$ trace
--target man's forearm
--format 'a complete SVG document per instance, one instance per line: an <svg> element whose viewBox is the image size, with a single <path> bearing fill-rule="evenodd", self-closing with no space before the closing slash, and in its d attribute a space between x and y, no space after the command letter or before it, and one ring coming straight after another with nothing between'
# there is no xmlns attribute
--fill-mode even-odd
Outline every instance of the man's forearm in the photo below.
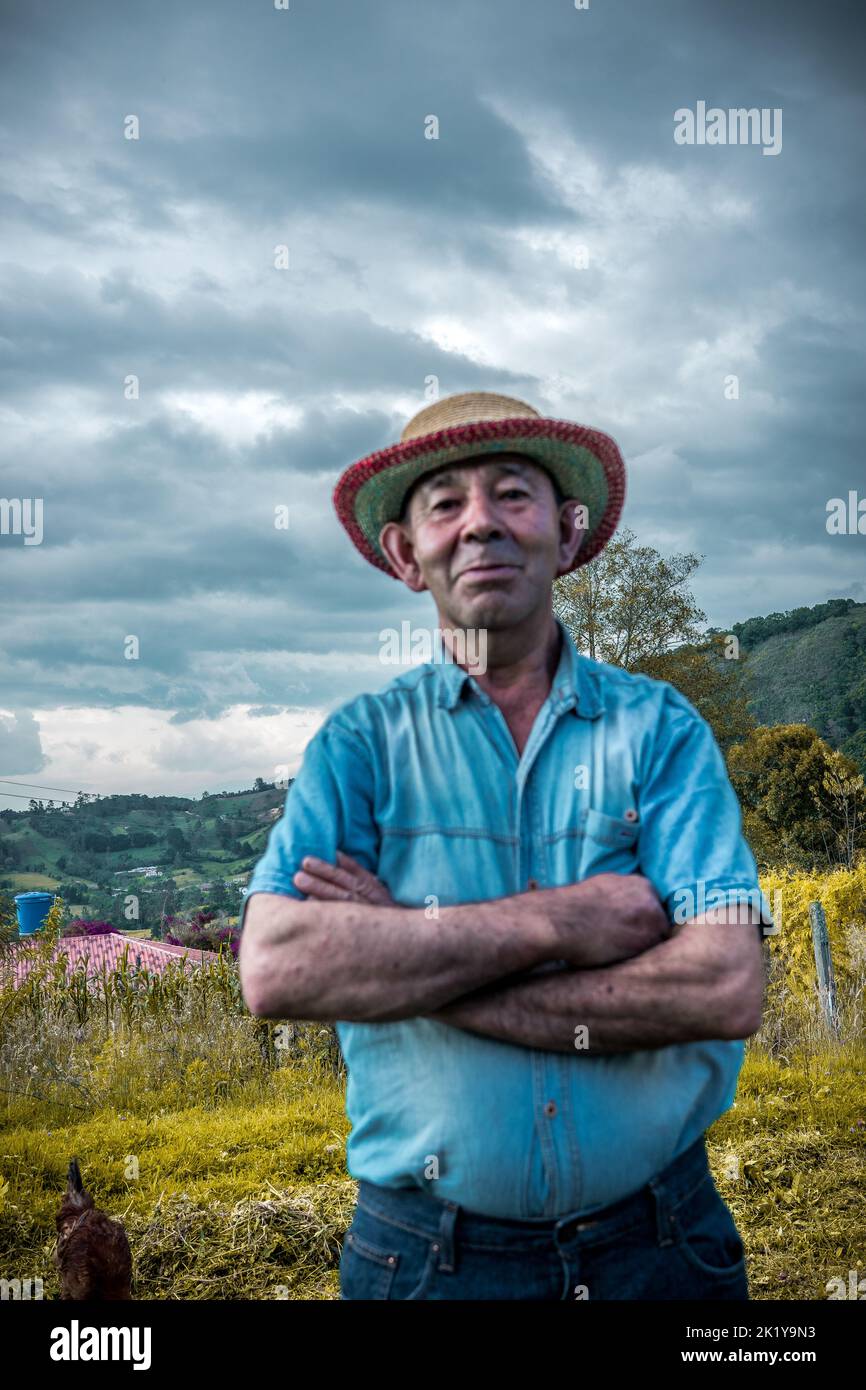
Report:
<svg viewBox="0 0 866 1390"><path fill-rule="evenodd" d="M432 919L422 909L373 906L361 903L300 901L283 895L256 893L247 908L239 960L244 996L251 1011L260 1016L317 1020L391 1021L423 1014L487 983L526 971L554 954L554 941L543 914L532 907L532 894L444 908Z"/></svg>
<svg viewBox="0 0 866 1390"><path fill-rule="evenodd" d="M430 1014L433 1019L481 1035L537 1049L570 1053L604 1054L654 1048L703 1039L734 1039L749 1036L758 1027L763 973L754 925L690 923L673 937L633 958L598 969L568 970L537 975L499 987L495 985L469 995ZM737 962L737 944L742 945L742 959ZM740 934L738 938L722 937L721 932Z"/></svg>
<svg viewBox="0 0 866 1390"><path fill-rule="evenodd" d="M441 908L433 918L423 909L330 899L304 900L263 892L254 895L246 910L240 957L241 982L248 1007L259 1016L375 1022L395 1021L431 1012L478 988L562 958L571 966L597 966L644 952L669 931L667 919L649 882L639 876L608 874L560 888Z"/></svg>

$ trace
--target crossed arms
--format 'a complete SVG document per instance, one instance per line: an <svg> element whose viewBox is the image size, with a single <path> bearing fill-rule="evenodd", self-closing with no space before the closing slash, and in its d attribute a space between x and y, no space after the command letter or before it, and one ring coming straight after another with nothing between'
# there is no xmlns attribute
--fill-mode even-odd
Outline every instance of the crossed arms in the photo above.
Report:
<svg viewBox="0 0 866 1390"><path fill-rule="evenodd" d="M256 892L246 907L239 962L243 996L252 1013L261 1017L382 1022L422 1016L478 1034L532 1048L574 1053L576 1029L584 1029L588 1053L613 1053L706 1039L741 1040L760 1028L764 986L763 949L755 924L744 922L736 907L715 909L672 928L650 882L641 875L600 874L576 884L439 909L437 916L395 904L375 876L342 854L335 867L318 860L303 861L308 873L295 876L307 899ZM554 962L561 967L531 973Z"/></svg>

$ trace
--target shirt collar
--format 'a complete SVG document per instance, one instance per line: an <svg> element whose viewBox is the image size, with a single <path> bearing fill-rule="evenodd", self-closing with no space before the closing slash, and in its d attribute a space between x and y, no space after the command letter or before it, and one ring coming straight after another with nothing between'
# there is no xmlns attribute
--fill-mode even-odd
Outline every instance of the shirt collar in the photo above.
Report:
<svg viewBox="0 0 866 1390"><path fill-rule="evenodd" d="M579 717L594 718L603 711L604 705L599 686L598 674L593 668L594 664L579 653L569 632L559 618L554 615L556 623L562 634L562 648L550 695L557 703L557 715L572 707ZM454 662L448 661L434 665L439 683L437 703L452 711L469 687L485 701L489 700L469 672Z"/></svg>

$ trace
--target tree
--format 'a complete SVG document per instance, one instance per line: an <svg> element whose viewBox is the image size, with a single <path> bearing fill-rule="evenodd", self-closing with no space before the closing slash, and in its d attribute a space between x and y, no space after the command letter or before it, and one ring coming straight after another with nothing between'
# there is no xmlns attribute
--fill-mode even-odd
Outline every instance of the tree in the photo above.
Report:
<svg viewBox="0 0 866 1390"><path fill-rule="evenodd" d="M221 817L217 820L216 827L216 837L220 848L227 849L234 844L236 837L236 831L229 823L227 819Z"/></svg>
<svg viewBox="0 0 866 1390"><path fill-rule="evenodd" d="M835 749L828 754L820 788L814 790L815 803L826 819L829 843L825 845L829 856L849 868L854 866L859 846L863 843L866 826L866 784L853 761Z"/></svg>
<svg viewBox="0 0 866 1390"><path fill-rule="evenodd" d="M697 554L680 554L666 558L651 546L638 546L635 534L627 528L618 533L589 565L557 579L553 587L553 608L580 650L594 659L670 682L690 700L710 725L723 749L746 734L755 724L748 710L748 699L742 661L726 660L725 634L702 631L705 618L687 584L701 560Z"/></svg>
<svg viewBox="0 0 866 1390"><path fill-rule="evenodd" d="M741 654L736 660L727 657L727 636L713 633L699 644L683 646L647 659L640 668L645 674L670 682L694 705L710 725L723 752L735 742L743 740L757 724L749 709L746 664L747 658Z"/></svg>
<svg viewBox="0 0 866 1390"><path fill-rule="evenodd" d="M675 646L698 641L705 615L697 606L685 582L701 562L696 554L675 555L668 560L652 547L636 545L636 535L627 527L610 540L600 555L584 567L554 581L553 609L571 634L579 650L585 651L591 658L637 671L648 658L659 656Z"/></svg>
<svg viewBox="0 0 866 1390"><path fill-rule="evenodd" d="M169 864L182 863L190 853L190 847L181 830L173 826L168 829L166 838L168 852L166 858Z"/></svg>
<svg viewBox="0 0 866 1390"><path fill-rule="evenodd" d="M89 830L84 833L83 840L83 847L95 853L107 853L112 847L112 837L102 832Z"/></svg>
<svg viewBox="0 0 866 1390"><path fill-rule="evenodd" d="M151 930L154 939L162 939L164 935L166 918L174 915L177 910L178 890L176 881L171 877L163 881L162 890L163 888L158 918Z"/></svg>
<svg viewBox="0 0 866 1390"><path fill-rule="evenodd" d="M852 759L858 766L862 773L866 773L866 726L845 741L842 747L841 751Z"/></svg>
<svg viewBox="0 0 866 1390"><path fill-rule="evenodd" d="M208 907L223 910L227 909L231 902L231 898L224 881L220 879L216 879L209 890L207 890L205 897L205 901Z"/></svg>
<svg viewBox="0 0 866 1390"><path fill-rule="evenodd" d="M730 777L742 805L745 834L759 862L769 865L787 863L797 868L812 869L851 864L866 841L866 786L854 762L832 749L811 727L801 724L758 727L727 752Z"/></svg>
<svg viewBox="0 0 866 1390"><path fill-rule="evenodd" d="M59 884L56 891L66 902L80 904L86 903L90 891L85 884L71 880Z"/></svg>
<svg viewBox="0 0 866 1390"><path fill-rule="evenodd" d="M0 839L0 864L6 868L11 868L16 866L20 863L21 853L19 846L7 840Z"/></svg>

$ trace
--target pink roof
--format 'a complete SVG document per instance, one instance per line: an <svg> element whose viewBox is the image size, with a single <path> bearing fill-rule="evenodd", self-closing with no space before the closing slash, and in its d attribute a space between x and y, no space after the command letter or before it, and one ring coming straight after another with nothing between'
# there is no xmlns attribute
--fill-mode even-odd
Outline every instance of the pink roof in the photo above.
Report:
<svg viewBox="0 0 866 1390"><path fill-rule="evenodd" d="M67 970L75 969L81 961L87 961L87 974L98 973L105 967L108 971L119 967L126 952L127 969L139 968L161 973L172 959L185 958L188 965L199 965L218 960L217 952L189 948L148 939L129 937L122 934L106 934L92 936L86 935L61 938L53 954L53 959L64 953L67 960ZM26 978L33 966L32 952L29 948L32 938L24 937L12 946L14 982L17 986ZM0 971L5 972L1 961Z"/></svg>

